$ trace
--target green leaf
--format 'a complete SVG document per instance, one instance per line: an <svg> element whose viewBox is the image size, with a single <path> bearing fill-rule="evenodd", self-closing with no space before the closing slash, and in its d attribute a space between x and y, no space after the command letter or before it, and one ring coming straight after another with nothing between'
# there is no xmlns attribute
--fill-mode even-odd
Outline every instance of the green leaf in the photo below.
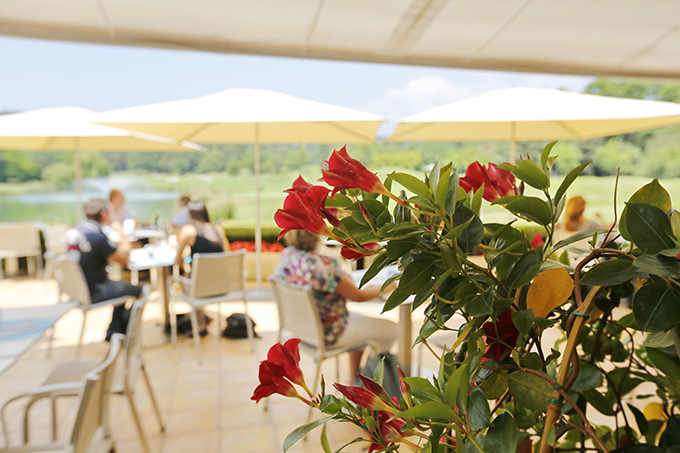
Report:
<svg viewBox="0 0 680 453"><path fill-rule="evenodd" d="M429 177L429 183L433 194L437 193L438 186L440 182L441 162L439 158L431 170Z"/></svg>
<svg viewBox="0 0 680 453"><path fill-rule="evenodd" d="M284 453L291 447L299 440L312 430L319 426L324 424L334 417L331 416L320 419L299 427L294 430L288 435L284 441L283 449Z"/></svg>
<svg viewBox="0 0 680 453"><path fill-rule="evenodd" d="M324 424L322 429L320 441L322 446L324 453L332 453L332 451L329 444L327 436L327 426L328 425Z"/></svg>
<svg viewBox="0 0 680 453"><path fill-rule="evenodd" d="M647 352L648 357L652 364L666 375L676 380L680 380L680 363L677 356L673 357L669 356L661 350L653 348L649 348Z"/></svg>
<svg viewBox="0 0 680 453"><path fill-rule="evenodd" d="M659 184L658 179L655 178L653 181L644 186L634 193L628 201L628 203L640 203L652 205L660 209L665 213L669 212L672 207L671 199L667 191ZM619 230L622 236L627 240L632 241L628 230L627 207L622 211L619 226Z"/></svg>
<svg viewBox="0 0 680 453"><path fill-rule="evenodd" d="M387 245L386 250L387 257L391 260L395 260L400 258L410 251L416 247L419 241L418 237L412 237L399 240L393 240L389 241Z"/></svg>
<svg viewBox="0 0 680 453"><path fill-rule="evenodd" d="M418 307L428 298L434 293L436 281L435 279L432 279L417 292L414 297L412 308L414 309Z"/></svg>
<svg viewBox="0 0 680 453"><path fill-rule="evenodd" d="M592 230L587 230L576 233L556 243L553 250L557 250L573 243L581 240L587 238L591 238L597 234L599 235L607 232L607 229L590 229Z"/></svg>
<svg viewBox="0 0 680 453"><path fill-rule="evenodd" d="M615 411L613 410L612 403L608 399L603 396L601 392L595 389L591 389L583 392L582 393L588 403L593 406L596 410L605 415L610 416L615 416Z"/></svg>
<svg viewBox="0 0 680 453"><path fill-rule="evenodd" d="M627 259L616 259L605 261L594 266L581 278L580 283L585 285L598 286L610 286L624 283L637 276L639 272L634 266L634 262Z"/></svg>
<svg viewBox="0 0 680 453"><path fill-rule="evenodd" d="M484 189L484 183L474 194L471 201L471 208L474 213L478 216L480 215L481 211Z"/></svg>
<svg viewBox="0 0 680 453"><path fill-rule="evenodd" d="M525 336L530 330L532 326L535 317L533 309L528 309L515 312L514 310L511 314L512 321L516 328Z"/></svg>
<svg viewBox="0 0 680 453"><path fill-rule="evenodd" d="M440 207L444 207L446 199L446 194L448 190L449 182L451 178L451 172L450 168L445 170L441 171L438 183L435 192L435 201Z"/></svg>
<svg viewBox="0 0 680 453"><path fill-rule="evenodd" d="M437 400L441 399L439 392L430 381L424 378L420 377L407 377L402 379L402 380L408 384L413 388L417 388L421 390L426 394L432 398L430 399Z"/></svg>
<svg viewBox="0 0 680 453"><path fill-rule="evenodd" d="M558 204L568 189L575 180L582 172L592 161L588 161L576 167L569 172L565 177L555 194L555 199L554 197L555 204Z"/></svg>
<svg viewBox="0 0 680 453"><path fill-rule="evenodd" d="M540 377L533 374L517 371L509 375L509 387L510 393L516 400L519 404L533 411L545 411L552 395L553 389L551 385L545 380Z"/></svg>
<svg viewBox="0 0 680 453"><path fill-rule="evenodd" d="M642 252L655 254L665 249L676 247L672 239L673 235L672 228L669 216L663 211L657 207L648 204L636 203L627 203L625 216L629 237Z"/></svg>
<svg viewBox="0 0 680 453"><path fill-rule="evenodd" d="M539 270L542 262L543 254L543 247L539 246L520 257L514 264L510 270L505 280L506 286L510 289L516 289L530 282L535 277Z"/></svg>
<svg viewBox="0 0 680 453"><path fill-rule="evenodd" d="M664 332L660 331L649 333L643 342L642 346L648 348L664 348L672 346L674 344L672 331Z"/></svg>
<svg viewBox="0 0 680 453"><path fill-rule="evenodd" d="M649 424L644 415L639 409L627 403L628 408L633 414L636 420L640 434L644 436L648 432L649 428Z"/></svg>
<svg viewBox="0 0 680 453"><path fill-rule="evenodd" d="M581 363L580 369L576 380L570 389L579 392L585 391L599 387L602 383L603 379L602 373L598 367L588 363Z"/></svg>
<svg viewBox="0 0 680 453"><path fill-rule="evenodd" d="M552 212L549 205L544 201L535 197L525 196L510 202L506 205L506 209L512 212L542 225L549 225L552 220Z"/></svg>
<svg viewBox="0 0 680 453"><path fill-rule="evenodd" d="M489 286L483 293L476 296L467 306L467 314L472 317L474 317L491 314L493 310L493 297L495 286Z"/></svg>
<svg viewBox="0 0 680 453"><path fill-rule="evenodd" d="M461 382L466 382L470 380L469 369L469 362L466 363L458 367L448 380L445 387L444 398L445 403L453 408L455 404L459 393Z"/></svg>
<svg viewBox="0 0 680 453"><path fill-rule="evenodd" d="M399 289L403 291L405 290L414 293L418 292L421 288L423 286L429 282L433 274L435 266L434 260L429 257L426 257L415 260L404 269L399 285Z"/></svg>
<svg viewBox="0 0 680 453"><path fill-rule="evenodd" d="M453 420L458 420L459 416L448 406L440 402L431 401L420 404L397 414L392 418L399 417L404 418L411 417L433 419L444 420L448 421Z"/></svg>
<svg viewBox="0 0 680 453"><path fill-rule="evenodd" d="M680 301L674 291L664 283L649 283L642 286L636 293L633 299L633 313L638 324L640 330L649 332L654 331L665 331L676 325L680 322Z"/></svg>
<svg viewBox="0 0 680 453"><path fill-rule="evenodd" d="M541 166L546 172L548 175L548 169L547 165L548 163L548 159L553 148L557 142L558 141L554 141L552 142L547 144L544 148L541 154Z"/></svg>
<svg viewBox="0 0 680 453"><path fill-rule="evenodd" d="M409 174L393 172L387 176L393 180L402 185L403 187L417 195L418 195L426 199L431 199L432 195L427 185L417 178Z"/></svg>
<svg viewBox="0 0 680 453"><path fill-rule="evenodd" d="M519 438L519 432L514 418L507 411L494 419L486 434L483 446L484 451L490 453L516 453L517 445Z"/></svg>
<svg viewBox="0 0 680 453"><path fill-rule="evenodd" d="M671 215L671 219L672 229L676 240L680 240L680 211L674 210Z"/></svg>
<svg viewBox="0 0 680 453"><path fill-rule="evenodd" d="M456 204L458 200L459 192L459 178L458 171L456 168L449 180L448 186L444 203L444 208L446 213L450 215L454 214L456 208Z"/></svg>
<svg viewBox="0 0 680 453"><path fill-rule="evenodd" d="M473 388L468 396L468 405L467 414L472 428L482 429L488 427L490 424L490 407L484 392L477 386Z"/></svg>
<svg viewBox="0 0 680 453"><path fill-rule="evenodd" d="M530 160L521 160L516 163L512 171L513 175L536 189L543 190L548 188L550 184L549 178L538 164Z"/></svg>
<svg viewBox="0 0 680 453"><path fill-rule="evenodd" d="M412 293L398 289L391 293L387 299L383 308L382 313L389 311L397 307L407 300Z"/></svg>
<svg viewBox="0 0 680 453"><path fill-rule="evenodd" d="M455 238L471 224L475 217L471 217L464 223L456 226L446 233L445 238Z"/></svg>
<svg viewBox="0 0 680 453"><path fill-rule="evenodd" d="M375 257L369 268L362 277L359 287L361 288L383 269L391 262L386 253L381 253Z"/></svg>
<svg viewBox="0 0 680 453"><path fill-rule="evenodd" d="M480 244L484 235L484 225L477 215L469 208L461 204L457 209L453 216L453 224L458 226L472 220L468 227L463 230L458 236L457 243L461 250L466 254L472 253Z"/></svg>
<svg viewBox="0 0 680 453"><path fill-rule="evenodd" d="M663 277L674 278L680 278L680 261L674 258L671 258L660 255L643 255L637 258L634 262L635 268L640 272Z"/></svg>

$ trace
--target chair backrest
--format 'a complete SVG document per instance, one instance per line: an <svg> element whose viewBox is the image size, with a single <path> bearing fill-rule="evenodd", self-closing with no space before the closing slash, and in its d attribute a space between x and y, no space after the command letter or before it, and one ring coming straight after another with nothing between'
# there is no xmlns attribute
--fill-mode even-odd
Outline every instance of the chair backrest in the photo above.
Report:
<svg viewBox="0 0 680 453"><path fill-rule="evenodd" d="M205 298L223 295L236 290L245 290L245 250L238 250L240 251L201 254L199 253L193 255L192 262L191 279L192 281L190 295L193 298Z"/></svg>
<svg viewBox="0 0 680 453"><path fill-rule="evenodd" d="M279 321L279 328L288 332L295 337L300 339L305 343L311 346L316 347L324 346L324 334L317 304L312 293L312 289L306 288L295 287L270 278L275 299L277 304Z"/></svg>
<svg viewBox="0 0 680 453"><path fill-rule="evenodd" d="M39 234L35 224L31 222L13 222L9 223L0 223L0 250L36 254L41 254Z"/></svg>
<svg viewBox="0 0 680 453"><path fill-rule="evenodd" d="M81 390L79 407L71 437L69 451L73 453L83 453L87 452L93 439L99 428L103 430L104 434L108 436L108 421L110 389L117 360L122 349L121 344L124 338L123 334L114 334L111 339L108 356L100 365L85 376L83 389Z"/></svg>
<svg viewBox="0 0 680 453"><path fill-rule="evenodd" d="M85 307L91 306L91 300L89 291L85 277L81 267L79 263L74 261L69 260L66 256L62 255L56 256L48 252L44 256L53 265L54 273L59 285L59 295L66 294L71 300L75 300Z"/></svg>
<svg viewBox="0 0 680 453"><path fill-rule="evenodd" d="M58 224L54 225L49 225L45 232L45 247L47 251L57 254L61 254L66 252L66 244L65 237L67 232L70 228L70 226L66 224Z"/></svg>

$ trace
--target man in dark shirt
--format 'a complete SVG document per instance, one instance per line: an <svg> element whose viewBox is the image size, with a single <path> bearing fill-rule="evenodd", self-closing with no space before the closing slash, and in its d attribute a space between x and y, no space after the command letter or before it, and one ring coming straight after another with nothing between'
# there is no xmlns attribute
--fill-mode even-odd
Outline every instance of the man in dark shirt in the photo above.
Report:
<svg viewBox="0 0 680 453"><path fill-rule="evenodd" d="M121 281L112 281L107 278L106 266L109 260L127 266L129 262L129 252L132 247L121 230L121 242L117 245L113 242L102 232L101 227L110 222L109 214L106 202L102 199L93 199L85 204L85 212L87 219L70 229L66 234L67 254L71 260L79 261L86 279L93 304L122 296L128 295L132 298L139 298L143 288ZM106 337L107 342L114 333L125 333L129 312L124 305L114 307L112 319L107 331Z"/></svg>

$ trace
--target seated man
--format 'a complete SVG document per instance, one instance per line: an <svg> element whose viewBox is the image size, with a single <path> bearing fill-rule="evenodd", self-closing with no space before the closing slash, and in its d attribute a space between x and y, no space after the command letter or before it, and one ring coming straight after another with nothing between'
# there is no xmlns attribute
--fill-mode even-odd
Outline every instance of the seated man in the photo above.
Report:
<svg viewBox="0 0 680 453"><path fill-rule="evenodd" d="M112 281L107 278L106 265L109 260L127 266L129 262L129 252L132 247L121 230L121 243L117 246L106 237L100 227L109 223L110 219L106 201L102 199L92 199L85 204L85 212L87 219L70 229L66 234L67 254L72 260L79 261L86 279L93 304L126 295L138 298L142 291L142 287L119 281ZM129 311L124 305L114 307L112 319L107 331L106 340L109 341L113 333L125 333Z"/></svg>

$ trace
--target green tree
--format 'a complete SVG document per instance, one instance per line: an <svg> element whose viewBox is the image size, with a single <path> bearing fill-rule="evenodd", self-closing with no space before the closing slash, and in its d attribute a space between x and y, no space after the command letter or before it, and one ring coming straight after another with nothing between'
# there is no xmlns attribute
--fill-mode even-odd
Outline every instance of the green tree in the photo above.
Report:
<svg viewBox="0 0 680 453"><path fill-rule="evenodd" d="M34 154L12 151L0 151L0 182L22 182L39 178L40 174L40 169L37 164L28 154Z"/></svg>
<svg viewBox="0 0 680 453"><path fill-rule="evenodd" d="M583 156L583 152L577 144L573 142L559 142L554 146L553 154L560 156L555 162L555 169L561 174L566 174L573 168L577 166L582 162Z"/></svg>
<svg viewBox="0 0 680 453"><path fill-rule="evenodd" d="M614 137L609 139L606 143L595 150L594 160L593 165L604 174L615 174L619 167L621 174L631 175L636 173L636 166L642 159L642 153L639 147L619 137Z"/></svg>
<svg viewBox="0 0 680 453"><path fill-rule="evenodd" d="M73 164L61 161L63 162L56 162L49 165L42 169L41 178L44 182L55 185L57 188L62 189L74 180L74 169Z"/></svg>

